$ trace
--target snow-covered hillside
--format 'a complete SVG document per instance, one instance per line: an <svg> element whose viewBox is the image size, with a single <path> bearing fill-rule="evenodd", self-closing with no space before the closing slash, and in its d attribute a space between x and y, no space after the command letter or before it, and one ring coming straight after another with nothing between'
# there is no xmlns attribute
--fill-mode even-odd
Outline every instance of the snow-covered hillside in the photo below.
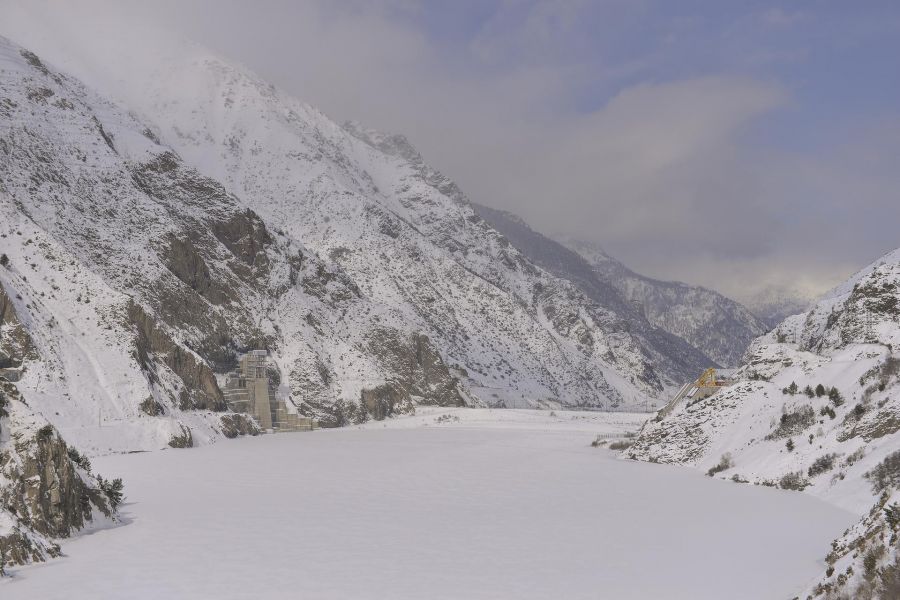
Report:
<svg viewBox="0 0 900 600"><path fill-rule="evenodd" d="M860 598L878 588L881 568L887 578L898 555L897 520L890 521L885 512L898 500L897 489L900 484L900 359L894 350L900 346L900 250L886 255L824 296L809 312L789 318L750 346L739 374L740 382L706 399L681 403L667 417L649 421L625 456L634 459L691 465L720 478L806 491L866 518L835 545L829 557L829 570L810 595L852 591Z"/></svg>
<svg viewBox="0 0 900 600"><path fill-rule="evenodd" d="M28 404L10 379L15 379L24 364L33 362L36 357L34 343L18 316L10 299L0 287L0 577L4 574L5 566L44 560L59 555L60 547L54 540L67 537L87 527L97 527L117 519L117 505L121 497L121 481L106 481L93 473L89 459L65 443L58 430Z"/></svg>
<svg viewBox="0 0 900 600"><path fill-rule="evenodd" d="M178 90L183 97L165 100L149 94L145 110L155 115L151 126L37 61L36 67L10 48L3 83L10 102L4 116L10 130L4 174L10 225L20 220L41 230L25 236L20 250L11 246L21 235L10 236L11 273L20 272L36 252L38 236L76 267L83 263L99 301L122 307L130 301L164 317L171 339L182 342L215 372L228 366L237 350L259 344L277 348L276 360L298 399L340 421L347 409L334 406L358 402L361 389L382 386L392 405L435 394L405 381L393 386L391 380L429 377L403 371L417 345L427 345L443 372L441 402L481 401L492 404L605 406L644 401L681 376L654 365L655 353L630 334L628 320L530 263L508 241L478 218L453 184L429 167L402 138L334 124L318 112L236 68L204 55L170 66L157 78L160 90ZM237 197L183 163L182 158L223 179ZM127 362L128 352L116 352L117 360Z"/></svg>
<svg viewBox="0 0 900 600"><path fill-rule="evenodd" d="M721 366L729 367L738 365L744 352L752 340L770 329L744 306L712 290L679 282L657 280L637 274L593 243L568 239L563 242L591 265L595 277L617 291L627 303L638 308L649 322L667 332L683 339Z"/></svg>
<svg viewBox="0 0 900 600"><path fill-rule="evenodd" d="M672 371L660 358L659 351L633 335L630 320L612 308L587 298L578 289L535 266L498 233L478 219L456 186L425 163L403 137L379 134L354 124L339 126L315 110L244 71L190 45L173 50L163 65L128 82L128 105L153 123L154 134L200 171L221 181L273 229L299 240L318 255L340 267L357 284L363 296L391 312L388 322L425 333L474 396L491 405L561 405L598 406L624 404L659 394L666 384L680 381L689 370Z"/></svg>
<svg viewBox="0 0 900 600"><path fill-rule="evenodd" d="M563 245L531 229L521 218L508 212L477 205L473 205L478 214L507 238L532 262L558 277L569 282L597 303L611 307L626 319L633 334L641 341L643 346L652 349L654 356L653 365L677 381L686 380L718 362L703 351L686 341L682 335L676 334L666 327L648 320L646 315L654 313L654 307L641 305L642 299L636 299L623 294L617 283L605 277L598 277L594 268L584 257ZM739 335L734 344L741 344Z"/></svg>
<svg viewBox="0 0 900 600"><path fill-rule="evenodd" d="M673 379L655 359L654 352L629 333L629 322L612 307L589 300L576 288L537 267L477 216L455 184L428 165L403 136L382 134L353 123L339 126L316 110L274 88L245 71L207 54L175 59L147 80L155 84L143 94L140 109L161 125L161 135L188 161L221 180L269 223L294 236L344 269L372 301L391 308L394 319L427 333L450 365L459 366L473 393L488 404L595 406L627 403L646 395L655 396Z"/></svg>

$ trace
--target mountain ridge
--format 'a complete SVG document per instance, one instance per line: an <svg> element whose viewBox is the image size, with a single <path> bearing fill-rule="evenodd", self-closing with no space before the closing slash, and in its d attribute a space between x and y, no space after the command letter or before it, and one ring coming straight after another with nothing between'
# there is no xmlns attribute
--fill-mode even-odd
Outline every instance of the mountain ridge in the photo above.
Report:
<svg viewBox="0 0 900 600"><path fill-rule="evenodd" d="M589 296L615 306L620 313L629 315L632 322L640 323L648 331L658 329L654 336L669 335L674 354L684 357L696 374L710 366L731 366L737 364L750 341L767 330L766 326L746 308L714 291L678 282L666 282L639 275L607 254L595 244L573 240L554 240L535 231L520 217L511 213L474 204L477 211L516 245L524 250L530 259L555 274L571 281Z"/></svg>

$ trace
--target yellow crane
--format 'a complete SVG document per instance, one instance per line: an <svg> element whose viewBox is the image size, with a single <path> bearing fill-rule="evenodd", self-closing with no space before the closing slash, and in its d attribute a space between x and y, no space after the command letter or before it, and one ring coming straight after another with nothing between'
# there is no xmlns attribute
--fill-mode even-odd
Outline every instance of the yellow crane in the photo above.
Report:
<svg viewBox="0 0 900 600"><path fill-rule="evenodd" d="M695 386L702 387L714 387L718 385L716 374L716 370L713 368L709 368L703 372L696 382Z"/></svg>

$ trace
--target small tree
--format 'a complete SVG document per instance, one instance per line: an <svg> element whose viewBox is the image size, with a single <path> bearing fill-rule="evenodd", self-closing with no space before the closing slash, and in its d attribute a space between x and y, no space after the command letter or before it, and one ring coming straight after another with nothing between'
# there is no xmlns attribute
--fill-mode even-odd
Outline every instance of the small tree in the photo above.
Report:
<svg viewBox="0 0 900 600"><path fill-rule="evenodd" d="M798 391L799 387L796 382L792 381L790 385L783 389L783 393L791 395L795 395Z"/></svg>
<svg viewBox="0 0 900 600"><path fill-rule="evenodd" d="M104 479L98 475L97 480L100 488L105 494L109 500L112 509L115 510L123 500L124 496L123 490L124 486L121 478L117 478L111 481Z"/></svg>
<svg viewBox="0 0 900 600"><path fill-rule="evenodd" d="M794 442L792 438L789 438L786 443L786 448L788 452L792 452L795 448L795 446Z"/></svg>
<svg viewBox="0 0 900 600"><path fill-rule="evenodd" d="M832 387L828 393L829 400L833 403L836 408L842 405L844 401L839 391L836 387Z"/></svg>
<svg viewBox="0 0 900 600"><path fill-rule="evenodd" d="M0 266L7 267L9 263L9 259L7 255L4 253L0 255Z"/></svg>
<svg viewBox="0 0 900 600"><path fill-rule="evenodd" d="M88 457L81 454L76 448L72 447L68 447L67 450L68 457L76 464L78 465L86 471L91 473L92 466Z"/></svg>
<svg viewBox="0 0 900 600"><path fill-rule="evenodd" d="M722 455L719 463L715 466L709 469L707 473L707 476L711 477L720 472L730 469L733 465L731 454L726 452L726 453Z"/></svg>
<svg viewBox="0 0 900 600"><path fill-rule="evenodd" d="M834 410L831 406L825 405L820 410L820 415L824 416L828 416L832 419L836 418L836 414Z"/></svg>
<svg viewBox="0 0 900 600"><path fill-rule="evenodd" d="M900 503L894 503L884 508L885 516L887 524L889 525L891 529L896 529L900 524Z"/></svg>
<svg viewBox="0 0 900 600"><path fill-rule="evenodd" d="M821 397L825 395L826 391L824 387L820 382L816 387L815 390L815 394L817 397Z"/></svg>
<svg viewBox="0 0 900 600"><path fill-rule="evenodd" d="M811 398L815 395L815 394L811 386L807 385L803 390L804 394Z"/></svg>

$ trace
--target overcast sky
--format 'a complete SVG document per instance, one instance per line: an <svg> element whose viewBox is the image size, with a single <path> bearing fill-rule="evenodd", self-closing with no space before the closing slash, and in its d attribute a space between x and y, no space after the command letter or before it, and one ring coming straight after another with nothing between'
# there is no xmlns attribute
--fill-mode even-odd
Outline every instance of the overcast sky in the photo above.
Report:
<svg viewBox="0 0 900 600"><path fill-rule="evenodd" d="M649 1L350 1L226 0L100 1L0 0L0 33L17 40L23 3L76 29L81 18L120 27L123 21L155 22L245 65L338 120L356 119L371 127L406 134L432 164L459 182L472 201L517 212L540 231L573 235L594 241L638 271L658 277L704 284L743 300L767 286L795 285L806 292L820 292L900 243L900 2L793 2Z"/></svg>

